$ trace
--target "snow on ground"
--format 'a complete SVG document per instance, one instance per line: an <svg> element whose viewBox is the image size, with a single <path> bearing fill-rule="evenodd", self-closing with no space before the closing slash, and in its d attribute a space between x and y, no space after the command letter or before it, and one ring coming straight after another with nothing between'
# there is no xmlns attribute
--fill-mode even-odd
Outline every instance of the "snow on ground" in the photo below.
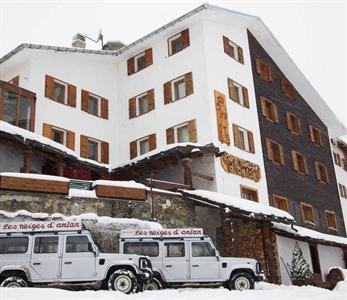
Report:
<svg viewBox="0 0 347 300"><path fill-rule="evenodd" d="M257 285L256 290L242 292L236 291L230 291L223 288L202 288L170 289L158 291L151 291L130 295L125 295L120 293L109 291L86 291L74 292L57 289L47 288L25 288L21 289L13 288L0 288L0 299L3 300L92 300L96 299L101 300L175 300L233 300L307 300L311 299L318 300L340 300L347 299L347 288L346 290L347 281L339 283L335 290L331 291L314 287L279 286L266 283L261 283Z"/></svg>

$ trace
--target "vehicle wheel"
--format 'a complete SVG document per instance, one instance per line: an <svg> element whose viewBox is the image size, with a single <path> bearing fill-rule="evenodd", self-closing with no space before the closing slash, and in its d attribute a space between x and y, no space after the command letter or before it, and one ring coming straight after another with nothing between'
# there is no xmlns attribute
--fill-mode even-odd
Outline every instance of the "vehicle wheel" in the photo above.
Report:
<svg viewBox="0 0 347 300"><path fill-rule="evenodd" d="M122 270L117 270L110 275L108 282L108 289L118 291L126 294L135 293L137 289L137 279L133 272L129 271L130 270L120 269Z"/></svg>
<svg viewBox="0 0 347 300"><path fill-rule="evenodd" d="M142 286L143 291L150 290L159 290L163 289L163 288L162 284L159 279L155 278L152 278L151 280L143 284L143 288Z"/></svg>
<svg viewBox="0 0 347 300"><path fill-rule="evenodd" d="M28 287L28 283L24 278L17 276L12 276L6 278L1 282L0 287L16 288L27 287Z"/></svg>
<svg viewBox="0 0 347 300"><path fill-rule="evenodd" d="M231 279L230 282L230 289L235 290L243 291L245 290L254 289L254 281L253 277L249 273L243 272L239 272L235 274L234 274Z"/></svg>

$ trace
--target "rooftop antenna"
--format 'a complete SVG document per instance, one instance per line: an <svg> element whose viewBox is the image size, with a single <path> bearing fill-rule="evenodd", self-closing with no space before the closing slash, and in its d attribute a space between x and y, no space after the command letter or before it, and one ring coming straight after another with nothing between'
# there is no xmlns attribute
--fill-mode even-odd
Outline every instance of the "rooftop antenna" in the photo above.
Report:
<svg viewBox="0 0 347 300"><path fill-rule="evenodd" d="M103 40L102 29L100 29L98 33L98 35L96 40L92 38L86 34L84 35L85 37L86 38L96 43L98 43L100 40L101 42L102 49L104 45L103 43Z"/></svg>

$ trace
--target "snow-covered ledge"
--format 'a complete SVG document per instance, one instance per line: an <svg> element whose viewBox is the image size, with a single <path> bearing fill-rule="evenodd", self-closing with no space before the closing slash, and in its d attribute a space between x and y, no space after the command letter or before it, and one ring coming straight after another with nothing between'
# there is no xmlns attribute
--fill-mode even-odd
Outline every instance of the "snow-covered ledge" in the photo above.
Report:
<svg viewBox="0 0 347 300"><path fill-rule="evenodd" d="M37 192L52 193L68 195L69 191L69 179L64 177L45 175L40 174L22 173L2 172L0 175L0 189L11 190L15 190L33 192Z"/></svg>

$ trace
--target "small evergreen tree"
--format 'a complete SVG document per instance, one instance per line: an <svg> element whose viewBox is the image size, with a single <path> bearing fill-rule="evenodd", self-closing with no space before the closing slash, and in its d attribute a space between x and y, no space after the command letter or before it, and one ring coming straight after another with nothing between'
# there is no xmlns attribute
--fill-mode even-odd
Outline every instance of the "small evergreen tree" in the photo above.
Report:
<svg viewBox="0 0 347 300"><path fill-rule="evenodd" d="M303 255L301 248L300 248L298 243L296 241L293 253L293 255L290 267L290 274L291 280L307 280L311 278L312 277L312 273L308 264Z"/></svg>

